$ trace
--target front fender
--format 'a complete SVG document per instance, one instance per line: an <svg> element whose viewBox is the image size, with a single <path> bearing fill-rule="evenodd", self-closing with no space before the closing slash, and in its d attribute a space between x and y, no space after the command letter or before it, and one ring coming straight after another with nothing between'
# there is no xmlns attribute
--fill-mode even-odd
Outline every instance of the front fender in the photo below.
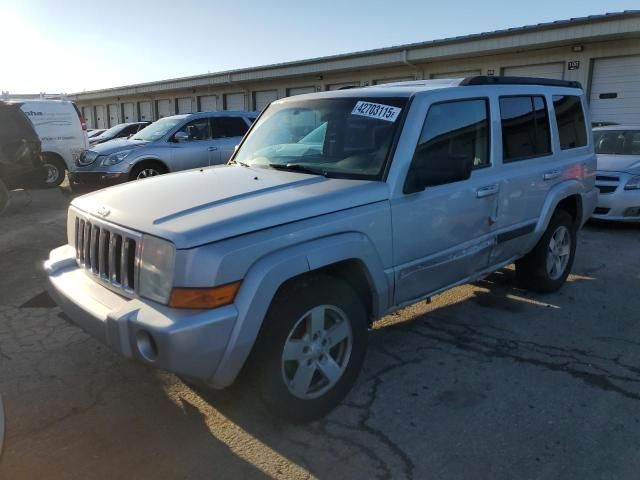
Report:
<svg viewBox="0 0 640 480"><path fill-rule="evenodd" d="M246 361L256 340L266 314L277 291L284 282L297 276L343 260L353 259L361 261L365 268L372 287L374 302L374 315L387 309L390 293L381 261L374 247L365 235L353 232L326 237L296 245L270 254L255 262L244 279L235 301L238 317L222 359L212 379L212 384L219 388L226 387L232 383Z"/></svg>

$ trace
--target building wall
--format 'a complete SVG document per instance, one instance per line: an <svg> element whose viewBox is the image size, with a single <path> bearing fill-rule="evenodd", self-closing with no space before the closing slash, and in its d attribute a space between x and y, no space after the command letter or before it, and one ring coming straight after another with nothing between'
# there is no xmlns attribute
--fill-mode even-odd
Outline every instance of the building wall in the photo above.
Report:
<svg viewBox="0 0 640 480"><path fill-rule="evenodd" d="M247 81L236 81L232 83L197 86L191 88L171 89L171 82L167 82L160 87L149 87L147 93L121 96L108 96L108 93L101 93L99 99L85 100L81 94L77 99L78 106L89 107L95 112L95 107L100 105L104 106L115 103L121 108L123 103L132 102L152 100L154 119L157 119L156 100L170 99L173 111L177 111L176 98L192 97L194 107L198 107L198 96L217 95L217 109L222 111L224 94L244 93L246 110L254 109L254 91L277 89L279 98L285 97L290 88L315 86L316 91L329 90L332 85L356 82L363 86L371 85L386 79L404 78L427 79L434 75L450 72L477 70L484 75L500 75L505 68L509 67L558 62L564 63L564 80L579 80L585 89L589 90L592 64L595 59L631 55L640 55L640 41L636 38L594 42L576 42L584 48L578 52L573 51L572 45L531 49L505 53L467 54L455 59L431 61L412 61L409 55L408 60L412 66L398 62L397 55L390 66L380 66L356 65L347 70L322 72L318 74L295 75L295 69L288 69L293 73L279 78ZM568 64L579 60L579 69L568 70Z"/></svg>

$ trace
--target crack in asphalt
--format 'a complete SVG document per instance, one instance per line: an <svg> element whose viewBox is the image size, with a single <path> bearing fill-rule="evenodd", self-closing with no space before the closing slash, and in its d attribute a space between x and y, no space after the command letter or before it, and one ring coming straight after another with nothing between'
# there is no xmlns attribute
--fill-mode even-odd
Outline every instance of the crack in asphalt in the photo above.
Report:
<svg viewBox="0 0 640 480"><path fill-rule="evenodd" d="M490 358L507 359L564 373L582 381L589 386L605 391L610 391L634 400L640 400L640 393L619 386L613 381L619 381L633 383L639 383L640 379L614 372L604 366L594 363L600 361L610 362L614 365L635 374L640 373L640 368L620 362L620 356L610 358L595 354L591 351L547 345L542 345L529 341L521 341L489 335L467 324L456 323L451 326L437 326L424 321L417 327L397 326L401 330L438 342L448 344L461 350L474 352ZM567 362L554 362L547 359L566 358ZM526 356L527 353L540 355L544 358L538 358L531 356ZM420 327L430 330L430 332L419 330Z"/></svg>

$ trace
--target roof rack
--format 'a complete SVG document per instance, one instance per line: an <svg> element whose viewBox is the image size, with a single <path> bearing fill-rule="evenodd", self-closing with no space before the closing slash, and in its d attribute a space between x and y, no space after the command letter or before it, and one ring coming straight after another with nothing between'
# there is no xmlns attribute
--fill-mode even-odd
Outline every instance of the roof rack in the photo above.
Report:
<svg viewBox="0 0 640 480"><path fill-rule="evenodd" d="M484 85L533 85L552 86L578 88L582 89L581 83L577 81L569 81L543 78L508 76L474 76L464 78L460 84L461 86Z"/></svg>

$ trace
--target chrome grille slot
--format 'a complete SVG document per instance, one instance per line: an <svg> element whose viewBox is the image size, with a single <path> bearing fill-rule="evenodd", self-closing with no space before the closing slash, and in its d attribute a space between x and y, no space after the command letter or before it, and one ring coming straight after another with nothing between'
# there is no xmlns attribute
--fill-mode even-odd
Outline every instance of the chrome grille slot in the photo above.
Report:
<svg viewBox="0 0 640 480"><path fill-rule="evenodd" d="M101 282L115 290L130 294L134 294L137 286L138 265L141 243L141 237L139 233L126 230L99 220L85 218L77 214L74 223L75 231L73 236L77 263Z"/></svg>
<svg viewBox="0 0 640 480"><path fill-rule="evenodd" d="M616 191L618 187L621 179L617 176L600 174L596 172L596 180L595 185L598 189L601 194L610 194Z"/></svg>

